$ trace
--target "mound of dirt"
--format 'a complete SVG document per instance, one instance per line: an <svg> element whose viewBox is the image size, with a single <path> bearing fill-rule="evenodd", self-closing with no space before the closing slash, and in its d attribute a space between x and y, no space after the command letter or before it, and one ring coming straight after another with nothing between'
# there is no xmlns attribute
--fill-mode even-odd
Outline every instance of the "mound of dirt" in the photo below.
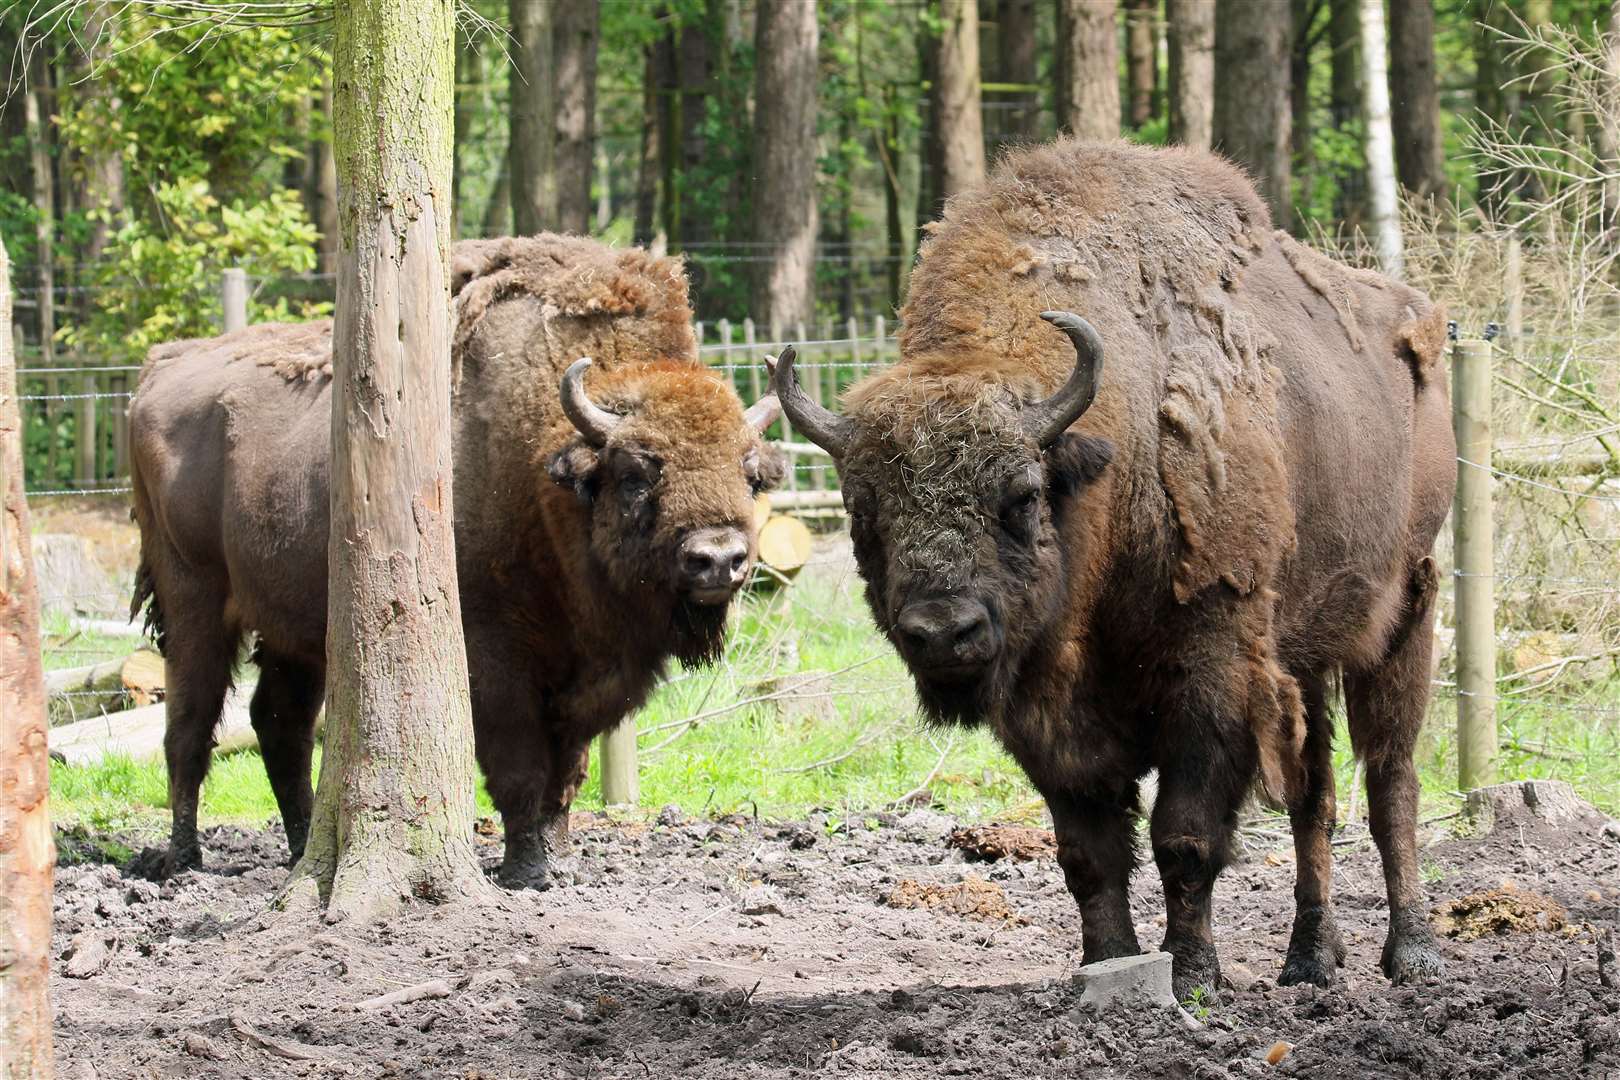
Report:
<svg viewBox="0 0 1620 1080"><path fill-rule="evenodd" d="M1468 941L1490 935L1560 931L1567 926L1567 912L1561 904L1549 898L1511 888L1499 888L1454 900L1435 909L1433 923L1436 931L1450 937Z"/></svg>
<svg viewBox="0 0 1620 1080"><path fill-rule="evenodd" d="M916 909L957 914L992 921L1023 925L1028 922L1011 909L1004 890L996 884L969 875L961 882L949 885L927 884L907 879L901 881L885 896L885 901L891 908Z"/></svg>
<svg viewBox="0 0 1620 1080"><path fill-rule="evenodd" d="M1006 858L1019 861L1028 861L1044 858L1054 858L1056 854L1055 836L1050 830L1008 825L990 825L954 829L947 840L948 846L962 851L969 860L994 861Z"/></svg>

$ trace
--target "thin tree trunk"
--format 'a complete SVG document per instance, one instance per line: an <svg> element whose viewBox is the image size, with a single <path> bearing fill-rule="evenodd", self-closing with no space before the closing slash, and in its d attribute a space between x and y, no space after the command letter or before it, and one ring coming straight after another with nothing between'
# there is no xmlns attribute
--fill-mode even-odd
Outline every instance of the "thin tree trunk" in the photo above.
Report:
<svg viewBox="0 0 1620 1080"><path fill-rule="evenodd" d="M1170 90L1169 142L1202 149L1211 147L1214 97L1214 4L1204 0L1167 0L1169 86Z"/></svg>
<svg viewBox="0 0 1620 1080"><path fill-rule="evenodd" d="M1505 126L1508 118L1508 94L1500 41L1493 18L1500 20L1503 4L1498 0L1475 0L1471 14L1474 20L1474 55L1476 75L1474 87L1474 106L1483 119ZM1492 221L1502 222L1509 195L1510 177L1504 169L1483 168L1478 178L1478 198L1486 214Z"/></svg>
<svg viewBox="0 0 1620 1080"><path fill-rule="evenodd" d="M1086 139L1104 140L1119 137L1121 112L1118 61L1118 20L1115 0L1059 0L1059 50L1063 58L1064 80L1059 86L1064 99L1064 126L1072 133Z"/></svg>
<svg viewBox="0 0 1620 1080"><path fill-rule="evenodd" d="M1270 210L1274 226L1286 228L1293 222L1291 203L1289 65L1291 19L1286 8L1258 2L1229 2L1216 5L1215 64L1217 71L1214 112L1214 146L1248 171L1256 180Z"/></svg>
<svg viewBox="0 0 1620 1080"><path fill-rule="evenodd" d="M1158 76L1159 0L1126 0L1127 62L1127 81L1130 89L1127 121L1132 128L1139 130L1158 115Z"/></svg>
<svg viewBox="0 0 1620 1080"><path fill-rule="evenodd" d="M335 144L343 206L333 363L330 510L327 716L325 746L308 846L288 888L287 901L300 906L325 900L328 920L381 918L413 899L478 900L492 895L473 848L473 735L454 552L450 404L449 201L453 121L453 0L350 0L334 8Z"/></svg>
<svg viewBox="0 0 1620 1080"><path fill-rule="evenodd" d="M553 5L545 0L508 0L511 25L510 120L509 169L514 231L519 235L532 235L555 227L557 210L556 129L553 59Z"/></svg>
<svg viewBox="0 0 1620 1080"><path fill-rule="evenodd" d="M1292 165L1308 204L1316 167L1310 92L1310 78L1314 42L1313 26L1321 9L1320 0L1292 0L1292 44L1290 54L1290 104Z"/></svg>
<svg viewBox="0 0 1620 1080"><path fill-rule="evenodd" d="M670 226L670 235L684 245L702 242L712 237L711 217L702 211L698 181L707 159L708 147L704 126L708 98L713 89L712 75L713 69L712 42L703 21L682 28L676 46L676 58L679 93L676 99L678 170L674 183L678 196L673 207L678 217ZM815 0L803 0L812 7Z"/></svg>
<svg viewBox="0 0 1620 1080"><path fill-rule="evenodd" d="M460 238L466 235L463 226L465 215L465 160L469 145L472 119L474 114L474 103L470 98L473 86L483 81L482 58L477 44L458 31L455 56L454 132L452 174L452 199L453 215L451 225L452 238Z"/></svg>
<svg viewBox="0 0 1620 1080"><path fill-rule="evenodd" d="M918 154L919 159L918 192L914 221L918 229L937 218L943 205L943 151L940 131L939 70L940 39L938 33L928 20L919 19L917 26L917 60L920 84L929 88L926 113L919 133Z"/></svg>
<svg viewBox="0 0 1620 1080"><path fill-rule="evenodd" d="M1606 37L1603 46L1607 81L1597 117L1597 154L1600 168L1606 178L1603 185L1604 199L1601 221L1604 229L1612 230L1620 220L1620 0L1612 0Z"/></svg>
<svg viewBox="0 0 1620 1080"><path fill-rule="evenodd" d="M815 246L818 228L814 153L817 110L819 33L815 0L759 0L756 17L756 101L754 139L756 178L753 206L770 210L754 214L755 237L766 259L757 265L751 306L755 316L770 328L771 340L778 340L786 327L810 320L814 313Z"/></svg>
<svg viewBox="0 0 1620 1080"><path fill-rule="evenodd" d="M318 212L315 222L320 234L318 245L318 263L321 270L328 273L335 272L339 240L337 170L331 139L333 111L333 94L330 75L323 82L322 105L328 136L318 144L318 157L316 175L318 194Z"/></svg>
<svg viewBox="0 0 1620 1080"><path fill-rule="evenodd" d="M1036 0L1001 0L998 15L998 80L1010 84L1035 85L1038 81L1036 18ZM1009 98L1015 107L1009 115L1008 134L1022 140L1033 141L1039 137L1040 105L1038 91L1018 91Z"/></svg>
<svg viewBox="0 0 1620 1080"><path fill-rule="evenodd" d="M48 132L45 122L48 112L41 99L50 92L48 67L44 47L35 49L29 64L29 77L25 100L25 110L36 220L35 229L38 295L38 327L42 358L47 366L54 364L54 336L55 332L54 231L56 217L53 174ZM9 335L10 321L0 324L0 331Z"/></svg>
<svg viewBox="0 0 1620 1080"><path fill-rule="evenodd" d="M982 183L986 173L981 101L978 40L978 0L941 0L942 33L939 39L935 96L941 157L941 194L945 198Z"/></svg>
<svg viewBox="0 0 1620 1080"><path fill-rule="evenodd" d="M80 165L84 183L84 193L76 208L80 210L105 212L105 218L98 214L92 221L83 256L85 263L92 264L99 259L125 203L122 156L116 140L95 141L87 147ZM87 51L79 57L75 79L82 82L85 94L100 96L108 93L104 81L92 77L96 66L111 54L117 29L117 10L112 3L95 2L86 7L85 24L81 37Z"/></svg>
<svg viewBox="0 0 1620 1080"><path fill-rule="evenodd" d="M1389 275L1399 278L1403 271L1403 246L1400 228L1387 68L1383 0L1361 0L1360 14L1366 132L1366 151L1373 220L1380 266Z"/></svg>
<svg viewBox="0 0 1620 1080"><path fill-rule="evenodd" d="M671 75L669 68L670 51L667 36L646 47L644 53L643 96L643 110L636 204L633 230L634 241L642 246L651 243L659 220L659 195L664 173L668 105L664 92Z"/></svg>
<svg viewBox="0 0 1620 1080"><path fill-rule="evenodd" d="M1342 132L1351 130L1352 125L1359 123L1362 107L1360 68L1360 33L1358 8L1359 0L1329 0L1330 87L1329 112L1333 128ZM1365 215L1365 175L1360 167L1341 167L1336 170L1336 186L1334 216L1344 228L1352 232L1360 227Z"/></svg>
<svg viewBox="0 0 1620 1080"><path fill-rule="evenodd" d="M1390 86L1395 153L1399 180L1409 190L1424 200L1442 196L1445 192L1440 116L1435 57L1435 14L1432 2L1392 3L1389 8L1390 60Z"/></svg>
<svg viewBox="0 0 1620 1080"><path fill-rule="evenodd" d="M595 115L599 27L599 0L573 0L557 7L554 50L557 99L557 153L558 225L563 232L588 234L592 213L591 184L595 155Z"/></svg>
<svg viewBox="0 0 1620 1080"><path fill-rule="evenodd" d="M34 576L28 507L24 495L22 428L18 407L15 357L12 349L10 267L4 244L0 242L0 351L0 1079L47 1080L53 1075L49 967L55 850L48 808L49 772L37 585Z"/></svg>

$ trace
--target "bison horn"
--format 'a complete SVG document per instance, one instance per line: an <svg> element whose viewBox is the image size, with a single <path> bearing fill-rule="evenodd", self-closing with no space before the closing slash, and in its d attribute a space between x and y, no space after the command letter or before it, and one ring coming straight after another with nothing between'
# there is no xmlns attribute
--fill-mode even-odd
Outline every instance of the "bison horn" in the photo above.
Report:
<svg viewBox="0 0 1620 1080"><path fill-rule="evenodd" d="M1023 412L1023 422L1026 432L1042 448L1049 446L1085 412L1094 399L1102 361L1102 341L1096 329L1084 319L1072 313L1057 311L1041 312L1041 317L1065 333L1073 345L1077 355L1075 366L1065 385L1049 398L1026 406Z"/></svg>
<svg viewBox="0 0 1620 1080"><path fill-rule="evenodd" d="M591 400L584 386L584 374L593 362L590 358L582 358L575 361L564 373L560 388L561 403L564 413L591 446L600 447L604 445L615 428L623 421L623 417L600 407Z"/></svg>
<svg viewBox="0 0 1620 1080"><path fill-rule="evenodd" d="M841 459L847 450L852 430L852 421L838 415L811 401L799 385L794 368L797 350L789 345L780 355L771 371L772 388L793 427L837 459Z"/></svg>
<svg viewBox="0 0 1620 1080"><path fill-rule="evenodd" d="M744 421L757 432L762 433L781 415L781 407L778 399L772 392L762 396L745 411Z"/></svg>

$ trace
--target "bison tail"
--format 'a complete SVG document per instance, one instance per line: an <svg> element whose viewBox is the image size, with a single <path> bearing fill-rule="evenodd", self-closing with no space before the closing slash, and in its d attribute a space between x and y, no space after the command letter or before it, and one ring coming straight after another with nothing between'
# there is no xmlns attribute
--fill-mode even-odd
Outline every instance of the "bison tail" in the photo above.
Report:
<svg viewBox="0 0 1620 1080"><path fill-rule="evenodd" d="M166 638L162 608L157 595L154 576L148 563L143 556L136 573L134 592L131 603L129 617L132 622L145 611L143 632L157 647L160 653L166 653Z"/></svg>

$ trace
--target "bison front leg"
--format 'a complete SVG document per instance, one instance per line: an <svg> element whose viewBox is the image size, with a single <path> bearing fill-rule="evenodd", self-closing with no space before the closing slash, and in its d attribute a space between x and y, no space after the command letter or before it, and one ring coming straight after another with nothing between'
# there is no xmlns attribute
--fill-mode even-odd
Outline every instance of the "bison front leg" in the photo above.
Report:
<svg viewBox="0 0 1620 1080"><path fill-rule="evenodd" d="M543 891L551 887L551 858L566 848L568 816L571 804L586 776L588 764L588 742L550 734L535 739L531 731L530 738L541 745L526 747L527 752L506 753L485 765L486 782L492 798L502 816L506 836L505 855L499 875L500 884L513 889L530 888Z"/></svg>
<svg viewBox="0 0 1620 1080"><path fill-rule="evenodd" d="M1173 754L1159 764L1159 789L1152 816L1151 833L1155 861L1161 875L1166 905L1166 933L1162 948L1173 957L1173 988L1178 999L1185 1000L1198 988L1217 989L1220 981L1220 968L1212 931L1212 899L1214 883L1228 860L1231 838L1237 823L1237 811L1254 770L1252 757L1240 761L1248 744L1244 738L1197 740L1196 731L1213 731L1214 725L1188 723L1178 731L1179 741Z"/></svg>
<svg viewBox="0 0 1620 1080"><path fill-rule="evenodd" d="M1346 952L1336 925L1331 900L1332 861L1331 838L1336 820L1335 782L1332 765L1332 721L1328 712L1321 678L1301 680L1306 715L1305 764L1305 789L1289 811L1296 849L1296 915L1286 960L1278 982L1282 985L1310 983L1320 986L1330 986Z"/></svg>
<svg viewBox="0 0 1620 1080"><path fill-rule="evenodd" d="M1053 816L1059 861L1082 916L1083 964L1140 953L1129 905L1129 878L1136 865L1134 834L1136 789L1134 784L1116 800L1101 800L1060 795L1047 798Z"/></svg>

